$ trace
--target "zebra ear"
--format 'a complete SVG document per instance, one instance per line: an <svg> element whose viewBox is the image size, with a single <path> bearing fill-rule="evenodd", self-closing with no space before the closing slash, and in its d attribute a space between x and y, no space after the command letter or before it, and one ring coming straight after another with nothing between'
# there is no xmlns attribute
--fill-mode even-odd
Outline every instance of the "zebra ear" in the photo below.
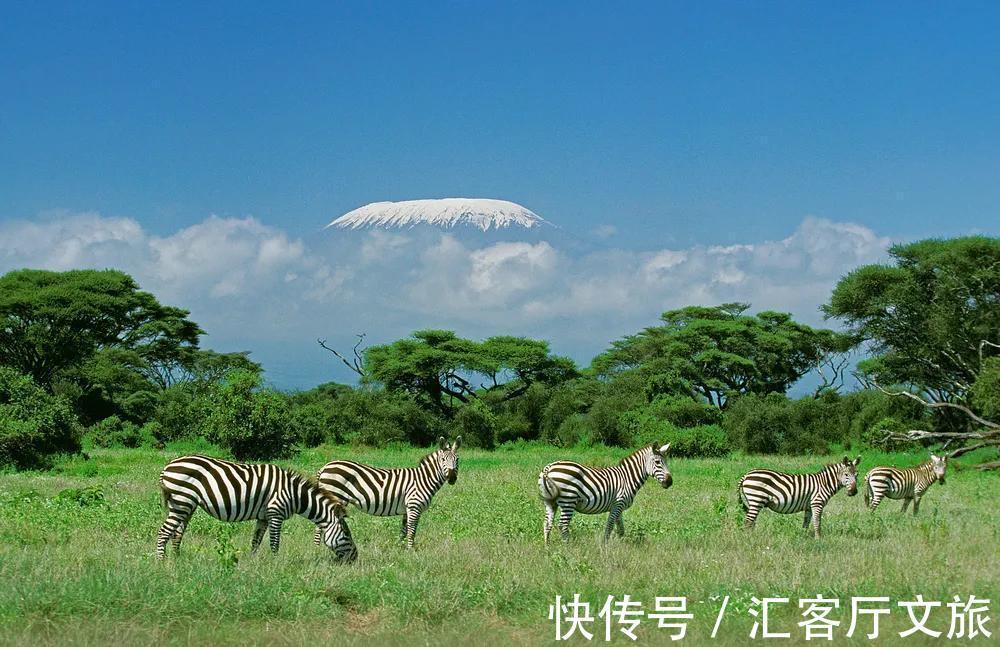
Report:
<svg viewBox="0 0 1000 647"><path fill-rule="evenodd" d="M461 436L457 436L452 446L452 450L454 451L458 449L459 448L461 444L462 438Z"/></svg>
<svg viewBox="0 0 1000 647"><path fill-rule="evenodd" d="M438 439L438 445L439 449L444 449L447 445L446 440L444 436L440 436Z"/></svg>
<svg viewBox="0 0 1000 647"><path fill-rule="evenodd" d="M846 454L843 458L843 464L846 465L850 465L851 462L848 456Z"/></svg>
<svg viewBox="0 0 1000 647"><path fill-rule="evenodd" d="M861 459L861 455L858 455L853 462L855 467L857 467L860 463Z"/></svg>
<svg viewBox="0 0 1000 647"><path fill-rule="evenodd" d="M657 450L657 453L661 455L661 456L666 454L669 449L670 445L670 443L668 442Z"/></svg>

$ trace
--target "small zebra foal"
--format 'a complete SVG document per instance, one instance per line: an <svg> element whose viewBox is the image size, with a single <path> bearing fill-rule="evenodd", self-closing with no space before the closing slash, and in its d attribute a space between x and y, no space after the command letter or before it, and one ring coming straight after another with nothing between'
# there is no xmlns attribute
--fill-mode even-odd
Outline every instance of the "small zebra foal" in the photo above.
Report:
<svg viewBox="0 0 1000 647"><path fill-rule="evenodd" d="M948 457L931 454L930 459L917 467L905 469L882 466L873 468L868 474L866 479L865 500L873 512L885 496L891 499L904 499L901 512L905 513L911 500L913 504L913 515L917 514L921 498L935 481L944 485Z"/></svg>
<svg viewBox="0 0 1000 647"><path fill-rule="evenodd" d="M450 446L442 435L438 440L438 449L424 457L416 468L383 469L346 460L329 462L318 473L319 486L336 497L356 506L362 511L375 516L402 516L400 539L405 540L407 549L413 549L417 526L421 515L430 505L433 497L446 481L450 485L456 484L458 473L458 459L457 452L461 444L461 435Z"/></svg>
<svg viewBox="0 0 1000 647"><path fill-rule="evenodd" d="M650 475L666 489L672 484L672 477L665 460L670 443L658 448L654 445L645 446L622 460L617 466L601 468L589 467L570 461L557 461L546 466L540 473L538 483L541 497L545 506L545 516L543 528L544 542L548 543L557 508L559 512L558 526L562 539L568 538L569 524L575 511L586 514L609 513L604 536L606 543L613 528L617 527L618 536L624 536L625 532L622 517L624 511L630 507L638 491Z"/></svg>
<svg viewBox="0 0 1000 647"><path fill-rule="evenodd" d="M346 512L345 505L319 488L317 484L294 472L269 464L241 464L199 455L176 458L165 466L159 480L167 516L158 534L156 556L162 558L169 540L178 551L188 523L195 510L200 507L216 519L231 522L257 520L251 548L256 553L266 529L270 531L270 546L273 553L278 551L282 523L296 513L317 524L317 533L323 543L334 552L338 561L352 562L357 558L357 550L345 520Z"/></svg>
<svg viewBox="0 0 1000 647"><path fill-rule="evenodd" d="M861 459L860 455L852 462L846 455L842 462L831 464L814 474L789 474L763 469L749 471L740 479L738 489L740 502L745 512L744 527L752 528L760 511L765 507L782 514L805 512L803 528L807 528L812 521L814 537L819 538L822 512L829 499L841 489L846 487L848 496L857 495L857 467Z"/></svg>

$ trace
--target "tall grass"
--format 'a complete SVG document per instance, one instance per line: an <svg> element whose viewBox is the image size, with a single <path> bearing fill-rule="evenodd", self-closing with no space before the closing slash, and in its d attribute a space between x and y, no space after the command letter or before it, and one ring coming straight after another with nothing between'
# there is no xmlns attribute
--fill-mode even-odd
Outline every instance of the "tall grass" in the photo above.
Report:
<svg viewBox="0 0 1000 647"><path fill-rule="evenodd" d="M248 555L253 524L222 524L199 511L192 520L181 553L158 564L153 556L156 532L163 517L156 484L157 471L171 458L189 450L93 450L91 458L66 460L50 472L0 474L0 640L15 643L263 643L296 644L320 640L336 644L379 643L552 642L555 629L546 616L555 596L579 593L597 611L607 596L628 594L651 607L656 596L686 596L694 618L687 631L690 645L707 641L722 597L730 595L730 607L714 645L745 644L752 619L745 613L753 596L836 597L849 607L850 596L873 595L951 601L953 595L997 598L1000 575L995 567L1000 521L996 500L1000 477L956 468L945 486L933 486L916 517L898 514L898 503L887 500L875 515L864 510L863 496L836 495L823 514L824 536L816 541L801 526L802 516L763 512L754 532L741 530L735 485L742 472L759 465L797 471L813 470L834 457L741 457L707 460L670 460L675 485L667 490L647 485L625 515L626 538L601 545L605 516L575 515L570 541L545 548L541 540L542 512L536 486L539 468L558 457L609 465L627 453L612 449L562 450L539 446L520 446L491 452L462 451L458 484L444 487L419 525L416 552L405 552L398 542L399 518L373 518L354 511L348 519L361 553L357 565L341 566L311 542L313 526L298 517L286 523L280 554ZM309 474L334 456L395 467L415 464L423 452L408 448L379 450L327 447L305 452L287 465ZM863 457L862 472L877 464L915 465L921 455L868 455ZM887 645L910 624L898 608L881 622ZM799 609L790 606L775 613L779 628L801 637ZM668 632L645 619L638 632L644 642L668 642ZM844 622L837 634L839 645L850 618L843 608L831 616ZM931 623L947 631L947 611L940 611Z"/></svg>

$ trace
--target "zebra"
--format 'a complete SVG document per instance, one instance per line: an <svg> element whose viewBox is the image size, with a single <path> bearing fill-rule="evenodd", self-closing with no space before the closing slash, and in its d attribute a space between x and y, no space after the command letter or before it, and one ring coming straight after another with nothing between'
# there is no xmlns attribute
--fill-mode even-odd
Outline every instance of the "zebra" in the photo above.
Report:
<svg viewBox="0 0 1000 647"><path fill-rule="evenodd" d="M806 528L812 523L814 537L819 538L822 512L829 499L841 489L846 487L848 496L857 495L857 470L861 457L851 460L845 455L842 461L827 465L815 474L788 474L764 469L752 470L741 477L738 488L739 500L745 512L744 527L752 528L761 509L765 507L782 514L805 512L802 528Z"/></svg>
<svg viewBox="0 0 1000 647"><path fill-rule="evenodd" d="M948 457L931 454L929 460L916 467L905 469L890 467L875 467L867 474L866 481L865 498L870 510L875 511L884 496L893 499L903 499L902 513L904 513L912 500L913 506L913 515L917 514L922 496L936 482L944 485Z"/></svg>
<svg viewBox="0 0 1000 647"><path fill-rule="evenodd" d="M354 505L364 512L376 516L402 516L400 540L405 540L407 549L413 549L416 530L421 515L429 506L434 495L446 482L450 485L456 484L458 473L458 450L461 444L461 435L450 446L442 435L438 440L438 448L422 458L417 467L392 469L380 468L344 460L330 461L320 470L317 477L319 485L334 496Z"/></svg>
<svg viewBox="0 0 1000 647"><path fill-rule="evenodd" d="M252 554L257 551L266 529L270 531L270 546L273 553L278 551L281 527L284 521L296 513L317 524L317 534L323 543L333 551L338 561L349 562L356 560L357 550L345 519L346 505L320 489L316 483L296 473L271 464L241 464L200 455L189 455L172 460L164 468L159 477L162 498L168 514L157 536L156 557L163 558L167 542L172 540L175 550L179 550L183 535L194 511L199 507L217 519L231 522L257 520L251 547Z"/></svg>
<svg viewBox="0 0 1000 647"><path fill-rule="evenodd" d="M669 442L660 447L652 444L641 448L625 458L616 466L601 468L590 467L569 461L557 461L546 466L539 475L538 485L545 508L545 517L543 527L544 540L547 545L558 508L559 514L558 524L561 537L567 539L572 516L576 511L587 514L609 513L604 535L605 544L615 526L620 537L625 533L622 515L631 505L638 491L650 475L666 489L672 485L672 476L666 463L665 456L670 446Z"/></svg>

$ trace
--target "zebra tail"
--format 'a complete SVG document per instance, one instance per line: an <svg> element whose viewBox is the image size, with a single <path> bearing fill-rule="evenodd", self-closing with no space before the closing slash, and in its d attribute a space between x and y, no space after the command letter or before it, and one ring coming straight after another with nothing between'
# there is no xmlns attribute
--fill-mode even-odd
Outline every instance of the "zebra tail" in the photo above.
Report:
<svg viewBox="0 0 1000 647"><path fill-rule="evenodd" d="M748 512L749 506L742 488L743 480L742 476L739 482L737 490L738 498L738 502L740 506L744 513Z"/></svg>
<svg viewBox="0 0 1000 647"><path fill-rule="evenodd" d="M540 496L544 499L550 501L555 500L559 494L558 488L548 477L549 465L539 474L539 484Z"/></svg>
<svg viewBox="0 0 1000 647"><path fill-rule="evenodd" d="M160 485L161 502L164 509L169 511L169 497L168 493L161 480Z"/></svg>
<svg viewBox="0 0 1000 647"><path fill-rule="evenodd" d="M870 478L866 478L866 484L864 496L866 505L870 506L873 496L873 491L872 484Z"/></svg>

